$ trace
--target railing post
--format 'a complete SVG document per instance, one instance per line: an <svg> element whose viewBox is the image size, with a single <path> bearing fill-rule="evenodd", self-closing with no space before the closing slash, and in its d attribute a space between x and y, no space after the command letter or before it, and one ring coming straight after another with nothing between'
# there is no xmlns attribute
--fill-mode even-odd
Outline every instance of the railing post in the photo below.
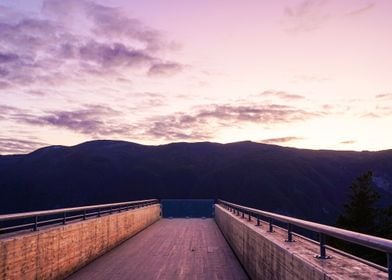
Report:
<svg viewBox="0 0 392 280"><path fill-rule="evenodd" d="M83 213L83 220L86 220L86 210L84 210Z"/></svg>
<svg viewBox="0 0 392 280"><path fill-rule="evenodd" d="M242 218L244 218L245 214L242 210Z"/></svg>
<svg viewBox="0 0 392 280"><path fill-rule="evenodd" d="M269 218L269 228L268 232L273 232L273 222L272 218Z"/></svg>
<svg viewBox="0 0 392 280"><path fill-rule="evenodd" d="M36 231L38 230L38 216L35 216L34 226L33 230Z"/></svg>
<svg viewBox="0 0 392 280"><path fill-rule="evenodd" d="M391 280L392 280L392 252L388 252L387 254L387 258L388 272L388 279Z"/></svg>
<svg viewBox="0 0 392 280"><path fill-rule="evenodd" d="M66 223L66 212L64 212L63 216L63 220L62 224L65 225Z"/></svg>
<svg viewBox="0 0 392 280"><path fill-rule="evenodd" d="M288 229L287 230L288 236L286 242L293 242L292 235L292 224L289 223L288 225Z"/></svg>
<svg viewBox="0 0 392 280"><path fill-rule="evenodd" d="M251 219L251 213L249 211L248 216L248 220L250 223Z"/></svg>
<svg viewBox="0 0 392 280"><path fill-rule="evenodd" d="M256 226L260 226L261 225L260 222L260 218L261 217L257 216L257 222Z"/></svg>
<svg viewBox="0 0 392 280"><path fill-rule="evenodd" d="M101 217L100 208L98 208L98 217Z"/></svg>
<svg viewBox="0 0 392 280"><path fill-rule="evenodd" d="M330 258L330 257L326 255L326 246L325 248L326 243L326 239L325 234L321 233L319 233L319 240L320 250L320 254L315 256L317 257L315 258L322 259L326 259Z"/></svg>

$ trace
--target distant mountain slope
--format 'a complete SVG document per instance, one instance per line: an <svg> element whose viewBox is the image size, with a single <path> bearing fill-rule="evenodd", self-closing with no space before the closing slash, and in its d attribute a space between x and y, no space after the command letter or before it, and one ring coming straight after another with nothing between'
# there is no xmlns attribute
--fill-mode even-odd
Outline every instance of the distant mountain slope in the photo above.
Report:
<svg viewBox="0 0 392 280"><path fill-rule="evenodd" d="M71 147L55 146L43 148L26 155L0 156L0 213L44 209L148 198L220 198L258 208L324 222L333 222L347 196L348 188L355 177L368 170L373 170L384 203L392 201L392 150L372 152L320 151L298 149L248 142L226 144L206 143L176 143L158 146L147 146L121 141L92 141Z"/></svg>

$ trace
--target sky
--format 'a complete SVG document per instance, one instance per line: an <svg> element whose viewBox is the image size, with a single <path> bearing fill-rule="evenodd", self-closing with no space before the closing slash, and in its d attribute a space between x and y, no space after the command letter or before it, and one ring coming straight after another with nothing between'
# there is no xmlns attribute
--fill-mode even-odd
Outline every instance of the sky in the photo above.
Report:
<svg viewBox="0 0 392 280"><path fill-rule="evenodd" d="M311 149L355 150L383 150L392 148L392 0L248 0L201 0L195 1L173 0L159 1L93 0L0 0L0 154L27 153L46 145L72 145L96 139L115 139L153 145L175 142L194 142L205 141L225 143L250 140L256 142Z"/></svg>

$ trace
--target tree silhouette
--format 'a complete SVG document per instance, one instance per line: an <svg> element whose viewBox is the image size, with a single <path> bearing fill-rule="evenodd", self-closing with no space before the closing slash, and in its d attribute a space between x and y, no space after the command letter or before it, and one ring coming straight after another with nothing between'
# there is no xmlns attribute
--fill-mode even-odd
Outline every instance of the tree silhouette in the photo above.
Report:
<svg viewBox="0 0 392 280"><path fill-rule="evenodd" d="M380 213L379 209L377 209L376 204L380 196L373 186L373 173L369 171L358 177L352 184L350 188L351 190L349 202L344 205L344 212L337 218L337 226L347 229L363 233L372 234L377 234L378 228L377 226Z"/></svg>
<svg viewBox="0 0 392 280"><path fill-rule="evenodd" d="M380 197L379 193L375 190L373 182L373 173L369 171L357 178L352 184L350 188L350 193L349 202L344 205L344 211L338 218L336 224L339 227L354 231L372 235L390 238L392 231L392 206L386 209L377 208L377 203ZM386 265L386 258L385 253L380 252L361 246L334 239L332 239L330 244L336 247L365 259L372 261L381 265Z"/></svg>

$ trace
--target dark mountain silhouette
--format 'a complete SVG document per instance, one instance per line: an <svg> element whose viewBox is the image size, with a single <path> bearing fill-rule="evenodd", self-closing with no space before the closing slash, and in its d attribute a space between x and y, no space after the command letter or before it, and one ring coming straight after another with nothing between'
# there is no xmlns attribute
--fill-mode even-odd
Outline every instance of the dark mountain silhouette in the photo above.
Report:
<svg viewBox="0 0 392 280"><path fill-rule="evenodd" d="M351 181L368 169L374 172L375 182L382 197L381 203L390 203L392 199L392 150L376 152L326 151L304 150L250 142L242 142L227 144L207 143L178 143L156 146L148 146L120 141L91 141L73 147L53 146L43 148L29 154L0 156L0 213L16 212L150 198L220 198L257 208L328 223L333 223L347 198Z"/></svg>

